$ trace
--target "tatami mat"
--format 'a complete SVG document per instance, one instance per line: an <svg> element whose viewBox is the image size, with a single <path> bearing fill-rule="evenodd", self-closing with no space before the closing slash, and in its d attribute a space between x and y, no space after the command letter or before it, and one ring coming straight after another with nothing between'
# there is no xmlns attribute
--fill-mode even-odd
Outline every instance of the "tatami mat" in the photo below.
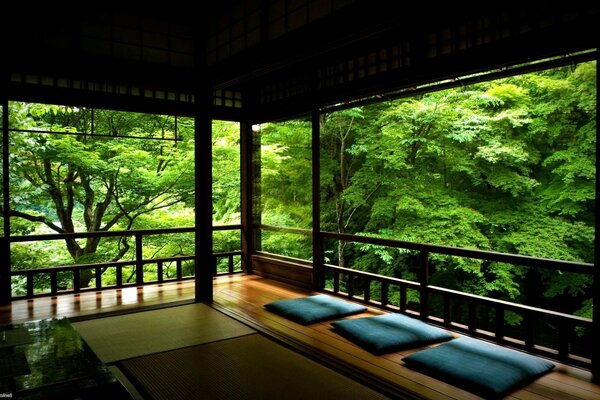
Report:
<svg viewBox="0 0 600 400"><path fill-rule="evenodd" d="M385 399L382 395L342 375L280 345L258 334L245 336L128 360L118 364L147 398L159 400L198 399L284 399L288 400L325 399Z"/></svg>
<svg viewBox="0 0 600 400"><path fill-rule="evenodd" d="M154 353L251 334L256 331L244 325L203 304L198 303L130 314L96 319L74 323L72 324L102 361L108 363Z"/></svg>

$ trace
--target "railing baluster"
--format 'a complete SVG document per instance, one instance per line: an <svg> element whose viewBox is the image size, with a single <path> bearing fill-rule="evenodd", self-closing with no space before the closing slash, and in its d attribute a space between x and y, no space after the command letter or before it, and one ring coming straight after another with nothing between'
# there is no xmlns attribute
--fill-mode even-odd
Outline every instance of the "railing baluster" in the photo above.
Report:
<svg viewBox="0 0 600 400"><path fill-rule="evenodd" d="M348 295L351 299L354 295L354 275L353 273L349 273L348 276L348 280L347 289Z"/></svg>
<svg viewBox="0 0 600 400"><path fill-rule="evenodd" d="M136 258L136 284L139 285L143 284L144 280L144 274L143 251L143 242L141 234L135 234L135 238L136 252L135 250Z"/></svg>
<svg viewBox="0 0 600 400"><path fill-rule="evenodd" d="M452 298L447 294L446 293L443 297L443 305L444 311L443 309L444 317L444 323L446 326L450 326L452 322L452 317L451 313L452 307Z"/></svg>
<svg viewBox="0 0 600 400"><path fill-rule="evenodd" d="M401 311L406 311L407 309L407 290L406 286L402 285L401 285L399 289L400 289L400 297L399 306Z"/></svg>
<svg viewBox="0 0 600 400"><path fill-rule="evenodd" d="M567 360L570 350L569 351L570 335L573 330L571 325L566 323L566 321L562 320L558 322L558 349L559 357L563 360Z"/></svg>
<svg viewBox="0 0 600 400"><path fill-rule="evenodd" d="M158 282L163 282L163 263L162 261L158 261L157 264L157 276Z"/></svg>
<svg viewBox="0 0 600 400"><path fill-rule="evenodd" d="M340 287L340 275L339 271L333 271L333 289L334 293L339 293Z"/></svg>
<svg viewBox="0 0 600 400"><path fill-rule="evenodd" d="M533 317L530 313L526 313L524 314L525 322L525 346L529 349L533 349L534 345L534 324Z"/></svg>
<svg viewBox="0 0 600 400"><path fill-rule="evenodd" d="M117 265L116 268L116 286L120 289L123 285L122 266L121 265Z"/></svg>
<svg viewBox="0 0 600 400"><path fill-rule="evenodd" d="M472 300L468 302L468 331L472 333L476 331L476 320L477 304L473 301Z"/></svg>
<svg viewBox="0 0 600 400"><path fill-rule="evenodd" d="M34 284L33 280L34 277L33 272L28 272L26 276L27 296L29 297L33 297L34 293Z"/></svg>
<svg viewBox="0 0 600 400"><path fill-rule="evenodd" d="M505 325L504 316L504 311L505 311L503 307L498 305L495 309L495 333L496 339L497 341L501 341L504 337L504 323Z"/></svg>
<svg viewBox="0 0 600 400"><path fill-rule="evenodd" d="M182 262L181 260L177 260L176 263L176 272L177 280L181 280L182 278Z"/></svg>
<svg viewBox="0 0 600 400"><path fill-rule="evenodd" d="M95 288L97 289L101 289L102 287L102 269L99 267L95 267Z"/></svg>
<svg viewBox="0 0 600 400"><path fill-rule="evenodd" d="M81 289L80 284L81 286L80 275L80 269L78 268L74 268L73 271L73 282L74 292L76 293L80 292Z"/></svg>
<svg viewBox="0 0 600 400"><path fill-rule="evenodd" d="M234 260L233 255L230 254L228 257L228 271L231 275L234 271Z"/></svg>
<svg viewBox="0 0 600 400"><path fill-rule="evenodd" d="M386 307L388 305L389 301L388 297L389 295L389 283L386 281L382 281L381 284L381 303L382 307Z"/></svg>
<svg viewBox="0 0 600 400"><path fill-rule="evenodd" d="M370 279L366 279L365 281L364 296L364 300L365 302L369 302L370 300L370 292L371 292L370 288L371 284L371 280Z"/></svg>
<svg viewBox="0 0 600 400"><path fill-rule="evenodd" d="M51 293L52 295L56 295L58 292L58 284L57 273L56 271L52 271L50 274Z"/></svg>
<svg viewBox="0 0 600 400"><path fill-rule="evenodd" d="M420 258L419 281L421 286L420 289L420 315L422 319L426 319L429 313L429 307L428 294L429 294L427 286L429 285L429 252L422 250L420 253Z"/></svg>

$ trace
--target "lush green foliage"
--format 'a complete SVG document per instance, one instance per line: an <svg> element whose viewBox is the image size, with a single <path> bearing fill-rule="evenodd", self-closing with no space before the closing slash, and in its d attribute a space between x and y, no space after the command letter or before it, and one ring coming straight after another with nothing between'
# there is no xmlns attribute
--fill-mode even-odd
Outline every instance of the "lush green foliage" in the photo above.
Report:
<svg viewBox="0 0 600 400"><path fill-rule="evenodd" d="M592 263L594 258L596 104L596 62L502 79L323 115L321 121L321 221L323 230L359 234L416 242L482 249L539 257ZM585 299L590 297L591 277L544 270L537 272L513 265L432 254L433 284L478 294L534 304L591 317L591 309ZM331 242L326 247L327 260L340 265L396 277L415 279L419 257L403 250L373 246ZM271 178L272 165L263 163L263 185L271 188L261 194L269 197L269 212L277 211L277 219L270 217L275 224L310 228L309 221L296 218L295 213L305 213L310 197L298 204L292 192L310 187L310 170L279 162L277 179ZM305 152L290 145L302 141L307 144L311 133L298 121L270 126L263 136L281 160L303 159ZM282 239L281 253L288 254L287 242ZM275 190L281 185L293 185L283 193ZM532 288L525 293L525 279Z"/></svg>
<svg viewBox="0 0 600 400"><path fill-rule="evenodd" d="M192 119L166 116L73 108L48 105L15 102L10 104L10 152L11 234L91 232L114 230L190 227L194 225L194 128ZM136 255L132 237L125 236L120 238L91 239L18 243L12 245L13 269L26 269L57 265L130 260ZM226 171L215 182L216 224L239 223L239 153L237 124L216 121L214 132L214 167ZM144 236L143 258L169 257L194 254L193 233ZM215 251L239 250L239 232L224 232L216 236ZM106 269L103 278L103 284L115 283L114 269ZM86 286L92 277L91 271L81 276L81 286ZM72 277L67 276L58 284L65 287L72 284ZM133 278L133 269L123 274L127 281ZM22 291L24 286L15 281L15 293ZM40 290L49 283L42 280L35 285ZM164 271L172 277L171 265L167 264ZM238 160L231 155L238 151ZM49 134L37 131L53 131ZM152 279L150 271L146 279Z"/></svg>

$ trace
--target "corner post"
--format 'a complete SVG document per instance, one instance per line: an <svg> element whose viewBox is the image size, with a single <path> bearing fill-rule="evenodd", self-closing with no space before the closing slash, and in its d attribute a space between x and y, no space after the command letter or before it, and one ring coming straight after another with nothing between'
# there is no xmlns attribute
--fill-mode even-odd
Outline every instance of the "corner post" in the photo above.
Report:
<svg viewBox="0 0 600 400"><path fill-rule="evenodd" d="M6 90L2 90L0 107L2 107L2 188L3 200L2 205L3 217L3 234L0 238L0 253L3 257L0 261L0 305L5 305L10 304L12 299L11 276L11 259L10 236L10 219L9 212L10 208L9 187L9 122L8 99L6 96ZM7 79L4 73L2 79ZM3 87L6 82L1 82Z"/></svg>
<svg viewBox="0 0 600 400"><path fill-rule="evenodd" d="M195 207L195 225L194 236L195 250L194 254L195 302L213 302L213 251L212 196L212 134L213 90L206 69L204 41L201 33L196 30L194 43L195 63L194 71L197 79L194 90L195 94L194 114L194 135Z"/></svg>
<svg viewBox="0 0 600 400"><path fill-rule="evenodd" d="M600 334L600 268L598 264L599 257L598 252L598 245L600 237L600 222L598 218L598 213L599 209L598 202L598 195L600 192L600 185L599 178L600 164L596 156L595 174L595 235L594 267L593 300L593 320L592 333L591 337L598 337ZM591 364L592 380L596 383L600 383L600 343L596 340L592 340L592 355ZM596 155L597 155L600 149L598 130L596 128ZM600 51L596 51L596 60L600 55ZM599 74L597 69L597 79ZM598 92L598 86L596 90ZM596 107L598 108L598 103Z"/></svg>
<svg viewBox="0 0 600 400"><path fill-rule="evenodd" d="M212 214L212 119L210 115L210 107L206 100L207 94L203 92L198 98L199 102L195 118L195 142L194 146L195 162L195 253L194 257L195 265L195 302L213 302L213 259L212 255L213 249Z"/></svg>
<svg viewBox="0 0 600 400"><path fill-rule="evenodd" d="M241 190L241 221L242 227L241 232L242 262L243 270L248 274L252 274L252 269L251 256L254 250L254 220L253 215L254 211L253 202L253 195L254 191L253 184L253 157L254 149L252 124L246 120L240 124L240 168Z"/></svg>
<svg viewBox="0 0 600 400"><path fill-rule="evenodd" d="M312 111L311 117L312 125L312 140L311 144L312 150L312 232L313 254L313 274L312 278L314 291L318 291L322 290L324 285L323 246L322 237L320 233L321 229L320 222L320 111L317 109Z"/></svg>

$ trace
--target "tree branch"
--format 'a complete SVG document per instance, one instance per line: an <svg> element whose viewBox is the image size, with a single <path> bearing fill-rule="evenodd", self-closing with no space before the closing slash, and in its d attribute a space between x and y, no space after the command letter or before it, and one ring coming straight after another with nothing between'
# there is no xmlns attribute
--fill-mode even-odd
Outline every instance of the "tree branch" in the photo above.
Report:
<svg viewBox="0 0 600 400"><path fill-rule="evenodd" d="M72 216L74 208L74 192L73 188L74 178L75 173L72 167L68 165L67 176L64 181L66 188L67 206L66 213L69 219L72 219Z"/></svg>
<svg viewBox="0 0 600 400"><path fill-rule="evenodd" d="M9 217L19 217L32 222L40 222L44 224L50 228L58 233L67 233L64 229L59 226L55 225L52 221L43 216L37 216L30 214L14 210L9 210ZM2 212L0 212L0 216L4 216Z"/></svg>
<svg viewBox="0 0 600 400"><path fill-rule="evenodd" d="M355 213L360 207L368 202L368 201L381 186L381 183L378 183L374 189L370 192L362 203L353 208L344 226L344 230L346 230L352 218Z"/></svg>
<svg viewBox="0 0 600 400"><path fill-rule="evenodd" d="M89 178L87 174L82 172L80 178L81 176L81 183L84 189L85 197L83 202L84 208L84 220L86 227L87 231L89 231L93 223L93 206L95 197L95 193L91 187L91 183Z"/></svg>

